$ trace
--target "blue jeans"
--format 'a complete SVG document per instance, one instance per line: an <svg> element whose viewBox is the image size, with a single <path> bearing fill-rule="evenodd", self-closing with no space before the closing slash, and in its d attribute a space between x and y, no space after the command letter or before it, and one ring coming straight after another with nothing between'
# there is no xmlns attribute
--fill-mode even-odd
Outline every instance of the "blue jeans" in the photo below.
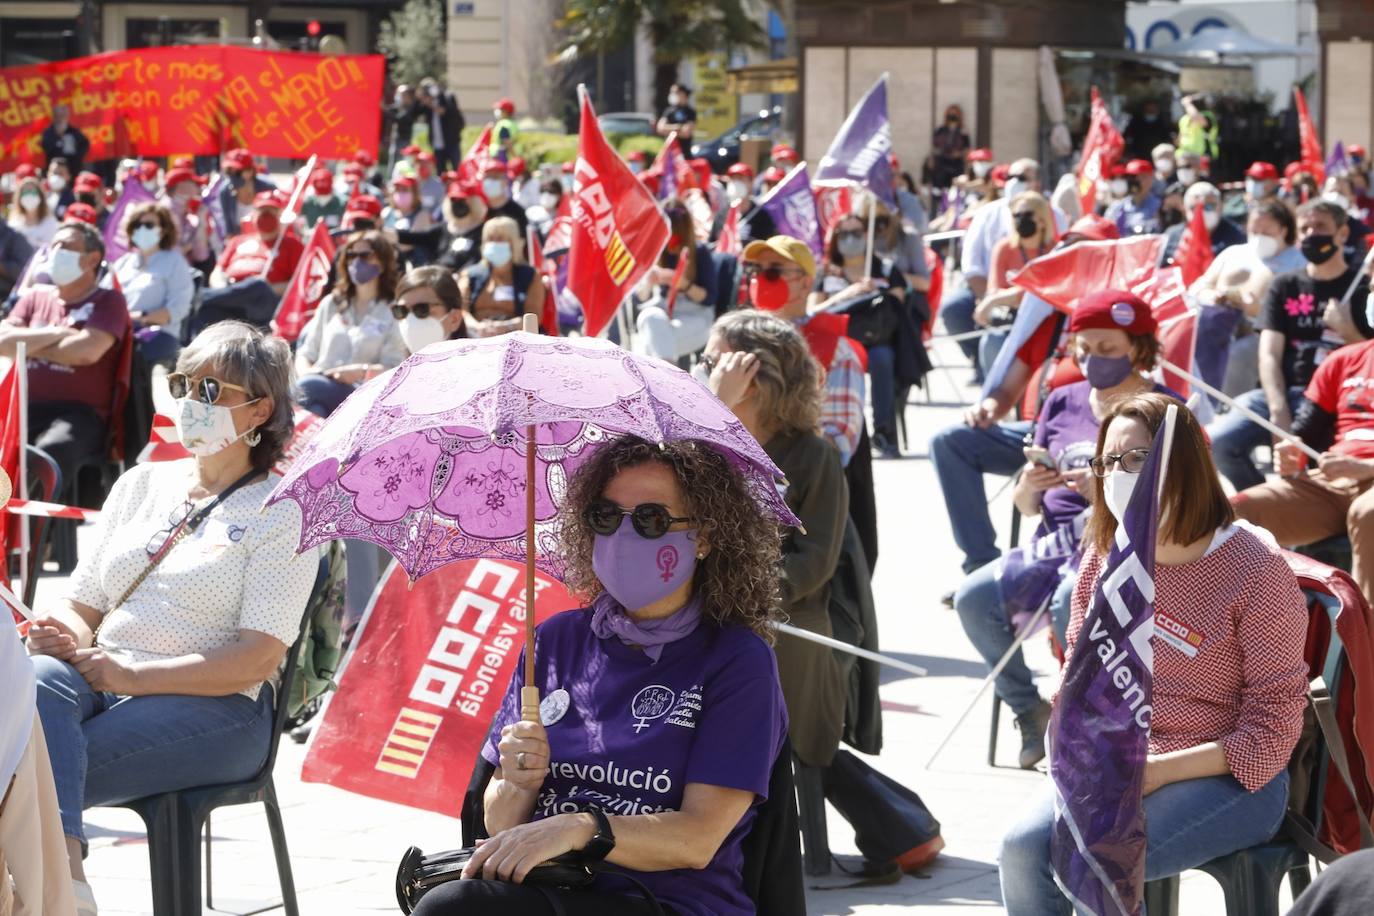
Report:
<svg viewBox="0 0 1374 916"><path fill-rule="evenodd" d="M1212 442L1213 455L1219 470L1232 484L1238 492L1264 483L1264 474L1255 464L1252 454L1255 448L1272 442L1271 433L1251 420L1239 411L1234 409L1208 425L1207 432ZM1269 415L1267 400L1261 388L1236 396L1235 401L1267 419ZM1295 412L1302 398L1303 388L1288 388L1288 401L1290 412Z"/></svg>
<svg viewBox="0 0 1374 916"><path fill-rule="evenodd" d="M1249 793L1231 774L1177 782L1163 787L1144 798L1147 838L1145 877L1147 881L1173 876L1223 855L1269 841L1282 823L1288 795L1288 773L1283 771L1257 792ZM1073 911L1053 880L1050 862L1050 840L1054 815L1052 785L1044 784L1030 807L1004 837L998 861L1006 916L1067 916Z"/></svg>
<svg viewBox="0 0 1374 916"><path fill-rule="evenodd" d="M265 685L256 702L241 694L219 697L160 695L129 697L94 691L73 666L49 656L32 657L37 681L37 708L48 745L64 834L86 844L81 815L85 808L121 803L159 793L249 779L266 761L273 720L273 690Z"/></svg>
<svg viewBox="0 0 1374 916"><path fill-rule="evenodd" d="M966 635L990 668L994 667L1015 641L1016 631L1007 616L998 579L1001 563L993 561L968 575L956 592L954 603ZM1041 698L1019 647L995 681L994 688L998 696L1018 715L1032 711ZM1076 577L1065 576L1051 600L1050 615L1062 646L1068 620L1068 607ZM1064 628L1060 627L1061 616Z"/></svg>
<svg viewBox="0 0 1374 916"><path fill-rule="evenodd" d="M1025 464L1023 449L1025 435L1031 428L1030 422L998 423L984 430L962 425L947 427L932 438L929 449L945 501L955 542L965 555L963 571L967 574L998 558L1001 552L995 544L996 533L989 516L983 473L1012 476Z"/></svg>
<svg viewBox="0 0 1374 916"><path fill-rule="evenodd" d="M170 367L174 365L181 349L180 338L165 330L159 329L145 329L137 333L138 347L144 359L150 366L160 364Z"/></svg>
<svg viewBox="0 0 1374 916"><path fill-rule="evenodd" d="M971 289L966 285L959 285L943 296L939 309L939 317L947 333L954 335L971 332L977 329L973 316L977 301ZM957 342L959 347L974 366L978 367L979 340L975 338Z"/></svg>
<svg viewBox="0 0 1374 916"><path fill-rule="evenodd" d="M895 351L891 344L880 344L868 349L868 368L875 434L883 434L891 443L896 444L895 369Z"/></svg>
<svg viewBox="0 0 1374 916"><path fill-rule="evenodd" d="M346 384L320 374L308 374L297 380L300 393L299 402L302 407L319 416L326 417L333 413L354 390L354 386Z"/></svg>

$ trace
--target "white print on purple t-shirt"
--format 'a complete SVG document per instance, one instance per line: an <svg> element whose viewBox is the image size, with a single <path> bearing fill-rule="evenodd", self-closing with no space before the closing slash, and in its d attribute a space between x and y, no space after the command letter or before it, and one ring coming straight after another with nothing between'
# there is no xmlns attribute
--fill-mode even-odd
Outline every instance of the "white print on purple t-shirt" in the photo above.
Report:
<svg viewBox="0 0 1374 916"><path fill-rule="evenodd" d="M670 769L651 766L638 769L628 769L612 760L604 764L563 763L556 761L550 762L550 774L570 780L579 779L606 788L618 786L658 796L661 800L672 793L674 784ZM577 785L562 795L578 796L610 814L626 815L658 813L675 809L669 805L646 802L642 793L632 799ZM546 786L539 795L539 816L546 817L561 813L576 813L585 809L585 804L567 800L559 801L560 793Z"/></svg>

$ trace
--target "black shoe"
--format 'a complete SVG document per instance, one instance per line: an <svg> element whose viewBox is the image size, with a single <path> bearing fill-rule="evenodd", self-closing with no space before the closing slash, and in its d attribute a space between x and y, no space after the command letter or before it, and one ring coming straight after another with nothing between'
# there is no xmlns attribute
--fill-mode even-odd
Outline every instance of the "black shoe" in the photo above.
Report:
<svg viewBox="0 0 1374 916"><path fill-rule="evenodd" d="M902 457L897 444L883 432L875 432L872 438L872 447L875 457L881 459L898 459Z"/></svg>
<svg viewBox="0 0 1374 916"><path fill-rule="evenodd" d="M1022 741L1019 757L1019 766L1023 769L1033 769L1046 755L1044 737L1050 719L1051 705L1041 699L1033 709L1016 717L1015 723L1021 734Z"/></svg>

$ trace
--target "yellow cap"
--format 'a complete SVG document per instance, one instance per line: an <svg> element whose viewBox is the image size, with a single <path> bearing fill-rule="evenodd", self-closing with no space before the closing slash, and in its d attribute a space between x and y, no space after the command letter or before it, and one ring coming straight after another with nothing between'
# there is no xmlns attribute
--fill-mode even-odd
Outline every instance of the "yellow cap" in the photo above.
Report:
<svg viewBox="0 0 1374 916"><path fill-rule="evenodd" d="M815 258L811 249L805 242L787 235L776 235L766 240L756 240L749 243L742 252L742 259L748 260L767 250L773 251L802 268L808 276L814 277L816 270Z"/></svg>

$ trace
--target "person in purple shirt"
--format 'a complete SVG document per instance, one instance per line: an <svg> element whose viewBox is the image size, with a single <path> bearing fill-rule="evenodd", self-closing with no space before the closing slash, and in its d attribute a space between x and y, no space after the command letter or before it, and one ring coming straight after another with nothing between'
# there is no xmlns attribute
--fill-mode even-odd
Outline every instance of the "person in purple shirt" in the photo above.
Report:
<svg viewBox="0 0 1374 916"><path fill-rule="evenodd" d="M627 437L603 447L572 478L561 521L565 582L574 593L591 598L587 607L558 614L537 628L536 671L542 723L520 721L521 663L481 753L497 767L485 794L485 824L492 834L467 863L463 879L438 886L419 900L417 915L549 914L551 896L568 916L641 916L657 911L630 879L641 883L669 916L748 916L756 911L742 883L743 847L787 732L787 719L771 641L771 623L780 616L777 569L780 563L778 531L725 457L702 443L685 440L658 445ZM532 867L572 850L605 850L606 865L588 889L529 888L521 883Z"/></svg>
<svg viewBox="0 0 1374 916"><path fill-rule="evenodd" d="M955 606L967 635L990 668L1012 647L1017 632L1047 600L1061 645L1068 622L1068 603L1076 577L1078 547L1087 513L1091 479L1089 463L1095 452L1100 421L1117 401L1151 389L1172 394L1143 375L1154 367L1159 350L1156 322L1148 306L1136 296L1122 290L1103 290L1084 297L1076 305L1069 323L1075 359L1087 380L1055 389L1044 400L1034 427L1033 444L1025 449L1027 461L1014 490L1014 502L1023 516L1041 516L1032 545L1016 549L967 576L955 594ZM1019 766L1032 769L1045 755L1044 734L1051 706L1041 698L1019 648L995 680L996 694L1011 708L1022 737Z"/></svg>

